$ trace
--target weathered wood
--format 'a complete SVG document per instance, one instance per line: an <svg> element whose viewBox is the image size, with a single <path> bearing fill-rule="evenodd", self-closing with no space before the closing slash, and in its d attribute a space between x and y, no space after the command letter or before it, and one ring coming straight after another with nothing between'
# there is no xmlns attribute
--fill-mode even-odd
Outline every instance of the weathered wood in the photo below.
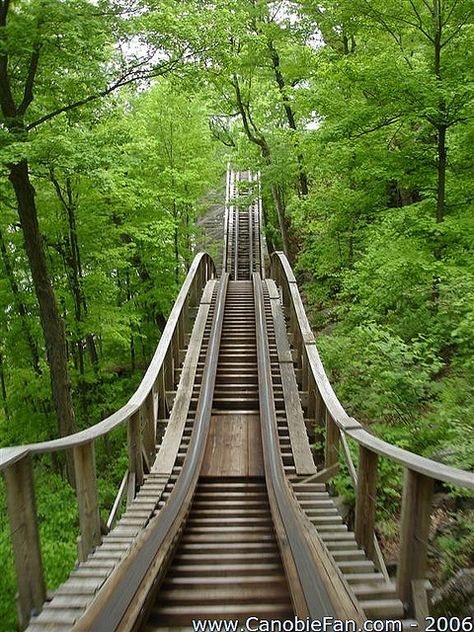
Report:
<svg viewBox="0 0 474 632"><path fill-rule="evenodd" d="M46 593L39 535L31 456L27 454L9 466L4 472L7 496L7 504L16 574L17 574L19 623L22 629L26 627L32 614L39 612L45 599Z"/></svg>
<svg viewBox="0 0 474 632"><path fill-rule="evenodd" d="M409 615L413 614L413 604L412 581L425 578L428 542L433 491L433 479L422 475L407 468L405 474L403 493L400 535L400 548L397 584L399 597L404 604Z"/></svg>
<svg viewBox="0 0 474 632"><path fill-rule="evenodd" d="M326 431L325 442L325 468L329 468L338 462L339 456L338 450L339 444L339 428L332 417L326 409L325 422Z"/></svg>
<svg viewBox="0 0 474 632"><path fill-rule="evenodd" d="M316 472L316 467L313 460L309 444L293 366L291 353L286 331L284 319L278 297L278 292L273 280L267 280L266 284L269 290L276 344L282 384L283 396L292 452L297 475L309 475Z"/></svg>
<svg viewBox="0 0 474 632"><path fill-rule="evenodd" d="M412 581L412 588L414 607L414 613L415 619L419 622L425 622L430 614L430 595L432 591L432 585L428 580L418 579Z"/></svg>
<svg viewBox="0 0 474 632"><path fill-rule="evenodd" d="M168 413L168 409L166 401L166 390L167 390L165 382L165 366L163 365L158 374L156 383L156 387L158 395L158 406L157 417L160 419L165 419Z"/></svg>
<svg viewBox="0 0 474 632"><path fill-rule="evenodd" d="M166 429L162 444L152 468L152 472L170 474L174 465L184 429L191 400L194 382L205 328L210 306L208 299L214 288L215 280L207 285L209 286L202 298L206 301L201 304L195 322L191 339L184 362L181 378L168 425Z"/></svg>
<svg viewBox="0 0 474 632"><path fill-rule="evenodd" d="M237 414L233 415L212 415L203 463L200 476L224 477L234 476L245 477L260 477L264 475L260 428L258 415L244 414Z"/></svg>
<svg viewBox="0 0 474 632"><path fill-rule="evenodd" d="M155 457L156 451L156 421L154 407L154 397L152 389L146 398L142 408L143 430L143 442L148 457L148 461L152 463Z"/></svg>
<svg viewBox="0 0 474 632"><path fill-rule="evenodd" d="M81 533L78 555L80 561L85 561L90 552L101 542L100 520L98 500L96 470L95 463L95 452L93 442L90 442L74 447L74 460L76 480L76 493L78 502L80 535Z"/></svg>
<svg viewBox="0 0 474 632"><path fill-rule="evenodd" d="M357 479L356 511L355 518L355 536L358 544L364 548L367 556L370 560L375 560L374 539L374 533L377 485L377 465L378 455L360 445L359 450L359 459Z"/></svg>
<svg viewBox="0 0 474 632"><path fill-rule="evenodd" d="M117 520L120 510L121 505L127 493L127 485L129 477L129 473L127 470L124 475L112 508L107 521L107 527L109 531L113 528Z"/></svg>
<svg viewBox="0 0 474 632"><path fill-rule="evenodd" d="M144 476L142 454L142 437L140 423L140 415L138 410L129 419L127 430L128 448L129 471L135 474L135 480L138 487L140 487L143 483Z"/></svg>

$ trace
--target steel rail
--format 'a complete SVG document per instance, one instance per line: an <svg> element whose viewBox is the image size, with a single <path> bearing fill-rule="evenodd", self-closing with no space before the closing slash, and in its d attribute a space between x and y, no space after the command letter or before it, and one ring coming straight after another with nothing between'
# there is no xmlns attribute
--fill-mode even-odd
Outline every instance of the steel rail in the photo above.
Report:
<svg viewBox="0 0 474 632"><path fill-rule="evenodd" d="M203 459L210 422L225 304L228 281L229 277L228 273L223 273L221 277L200 392L193 431L188 450L181 473L167 502L161 511L149 526L146 539L137 551L132 553L134 559L117 581L117 576L121 573L120 565L103 587L107 596L106 602L102 604L100 593L92 605L90 614L86 613L73 629L91 632L101 632L105 630L130 629L120 625L130 607L137 598L141 585L148 573L155 557L165 539L173 530L178 534L182 525L176 523L185 503L190 507Z"/></svg>
<svg viewBox="0 0 474 632"><path fill-rule="evenodd" d="M288 543L296 568L306 607L307 613L296 613L300 616L308 616L315 620L327 616L335 616L334 607L320 573L314 562L314 555L310 544L301 531L301 513L296 510L285 475L279 447L268 341L264 311L262 282L259 273L253 273L252 278L254 286L259 392L265 474L267 485L273 490L279 514L285 530Z"/></svg>

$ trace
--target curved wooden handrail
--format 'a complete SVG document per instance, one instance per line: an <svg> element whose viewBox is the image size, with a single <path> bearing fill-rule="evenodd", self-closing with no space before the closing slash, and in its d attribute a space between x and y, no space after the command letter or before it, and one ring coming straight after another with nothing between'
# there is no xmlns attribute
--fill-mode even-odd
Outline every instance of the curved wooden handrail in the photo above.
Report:
<svg viewBox="0 0 474 632"><path fill-rule="evenodd" d="M36 507L32 457L61 450L72 450L74 459L80 533L78 544L78 558L82 562L101 540L101 530L95 462L95 441L121 426L127 424L129 468L128 477L129 497L133 498L136 490L143 482L144 460L150 467L156 455L156 423L158 417L163 419L168 416L167 394L174 389L176 371L180 365L182 352L186 345L186 336L191 328L190 307L197 308L204 288L208 280L215 277L215 266L208 253L199 253L193 261L173 307L151 362L140 384L128 402L113 414L91 427L63 438L32 444L0 449L0 470L5 477L10 528L18 582L20 623L21 627L26 627L32 612L41 610L46 595Z"/></svg>
<svg viewBox="0 0 474 632"><path fill-rule="evenodd" d="M336 395L330 383L319 355L313 333L309 324L295 278L287 258L283 252L274 252L272 256L272 266L277 260L284 274L284 278L290 290L291 301L295 311L299 330L306 346L310 368L326 407L332 418L340 429L359 444L378 454L431 478L470 489L474 489L474 473L440 463L398 447L383 440L368 432L360 422L348 415Z"/></svg>
<svg viewBox="0 0 474 632"><path fill-rule="evenodd" d="M406 614L412 616L416 613L414 582L419 586L425 576L427 561L427 552L434 480L474 490L474 473L466 471L437 462L391 444L373 435L356 420L347 414L332 388L319 355L292 269L284 253L274 252L271 259L272 277L281 288L283 305L287 313L303 389L307 394L308 416L325 435L325 481L336 471L339 460L339 442L343 443L343 453L356 489L355 537L377 565L378 545L374 536L377 470L378 457L384 457L404 467L405 473L403 491L400 536L400 549L397 582L399 596L405 607ZM359 459L357 475L347 447L346 437L355 441L359 448Z"/></svg>
<svg viewBox="0 0 474 632"><path fill-rule="evenodd" d="M14 460L19 460L26 450L31 454L51 453L56 451L70 449L104 436L122 424L138 411L151 391L161 369L174 332L199 267L207 260L214 271L214 264L207 253L201 252L196 255L190 268L169 316L164 330L154 354L145 374L136 390L126 404L111 415L91 427L68 436L57 439L15 447L0 448L0 471Z"/></svg>

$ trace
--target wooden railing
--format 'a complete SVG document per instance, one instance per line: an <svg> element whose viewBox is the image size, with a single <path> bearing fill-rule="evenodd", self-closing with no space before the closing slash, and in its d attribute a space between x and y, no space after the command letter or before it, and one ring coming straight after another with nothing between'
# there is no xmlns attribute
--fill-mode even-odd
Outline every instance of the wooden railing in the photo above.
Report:
<svg viewBox="0 0 474 632"><path fill-rule="evenodd" d="M120 426L127 425L128 473L122 484L117 499L128 488L128 498L132 499L144 480L144 463L151 466L155 457L157 419L163 419L168 415L167 394L174 389L175 372L181 364L180 352L186 347L186 338L192 327L191 310L197 307L206 282L215 276L214 263L206 253L200 253L195 257L172 310L152 360L139 386L128 402L115 413L90 428L63 438L34 444L0 449L0 468L6 481L7 503L18 588L18 609L21 627L25 626L33 612L39 612L45 600L46 592L35 498L35 487L32 458L37 455L72 449L74 460L80 535L78 542L78 557L82 562L101 541L101 534L95 460L95 442Z"/></svg>
<svg viewBox="0 0 474 632"><path fill-rule="evenodd" d="M355 522L355 535L358 542L375 563L382 564L374 530L377 493L377 467L379 457L386 458L403 466L405 473L403 487L400 540L397 580L398 594L409 616L420 616L426 608L426 596L424 592L430 519L432 507L433 485L435 480L474 490L474 474L433 461L388 443L368 432L358 421L347 414L332 389L317 350L313 333L308 322L295 277L286 256L280 252L272 254L271 266L272 277L280 288L282 301L288 320L288 325L296 355L296 361L301 377L302 390L306 393L307 416L325 438L324 469L318 476L320 481L327 481L337 472L340 448L349 469L356 493ZM357 470L352 461L347 442L348 437L358 443L359 455Z"/></svg>

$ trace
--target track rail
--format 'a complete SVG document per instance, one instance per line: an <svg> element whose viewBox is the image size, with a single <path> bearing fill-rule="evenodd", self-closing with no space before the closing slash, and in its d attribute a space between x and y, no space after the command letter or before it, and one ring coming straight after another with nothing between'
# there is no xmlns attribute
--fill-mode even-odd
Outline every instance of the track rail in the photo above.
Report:
<svg viewBox="0 0 474 632"><path fill-rule="evenodd" d="M321 562L326 555L315 534L308 529L307 519L296 502L284 471L279 448L267 332L265 323L262 282L259 274L254 273L253 278L256 314L260 404L260 410L266 479L274 519L288 574L293 578L290 584L296 612L301 618L309 616L312 620L322 620L325 616L338 618L342 620L353 620L362 625L364 614L357 605L348 587L337 573L331 575L327 574L326 569L329 558Z"/></svg>
<svg viewBox="0 0 474 632"><path fill-rule="evenodd" d="M214 389L228 280L228 274L224 273L221 277L210 339L196 415L195 426L183 468L169 499L148 530L142 543L131 555L127 564L118 568L105 585L99 597L87 613L73 629L78 631L102 632L106 629L111 630L128 630L136 626L137 619L145 604L152 584L159 581L166 567L166 563L182 530L191 504L204 455L204 451L209 427Z"/></svg>

